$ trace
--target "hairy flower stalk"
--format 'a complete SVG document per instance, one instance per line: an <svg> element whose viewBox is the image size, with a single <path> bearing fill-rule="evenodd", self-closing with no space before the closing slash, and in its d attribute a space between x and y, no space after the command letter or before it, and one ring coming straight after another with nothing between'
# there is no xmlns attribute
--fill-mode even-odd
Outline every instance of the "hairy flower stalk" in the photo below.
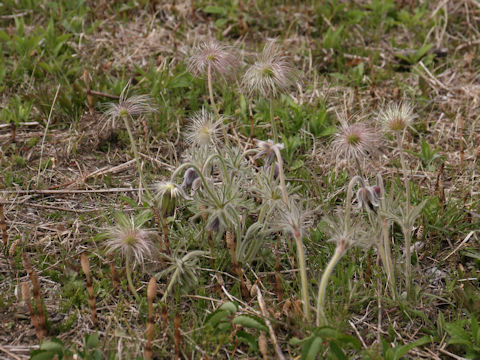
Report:
<svg viewBox="0 0 480 360"><path fill-rule="evenodd" d="M324 308L325 304L326 292L328 281L336 265L346 252L346 248L343 244L339 244L336 248L333 256L330 260L322 275L319 287L318 295L317 300L317 310L316 327L321 326L322 322L326 322L326 318Z"/></svg>
<svg viewBox="0 0 480 360"><path fill-rule="evenodd" d="M108 104L103 118L106 120L106 125L109 124L111 128L115 128L117 120L121 119L123 122L128 134L132 151L133 151L137 166L137 169L139 176L140 189L144 187L143 180L143 173L139 154L133 134L131 121L132 121L134 117L140 117L152 112L156 112L156 108L152 105L152 101L148 95L138 95L127 97L130 83L129 81L123 89L120 95L118 104L114 103ZM138 194L141 200L141 189Z"/></svg>
<svg viewBox="0 0 480 360"><path fill-rule="evenodd" d="M212 41L202 43L199 45L193 48L192 55L188 58L187 63L188 70L198 77L207 74L207 87L211 106L217 116L219 114L219 109L215 101L213 91L213 81L215 77L222 77L224 78L234 73L240 64L237 57L233 53L233 49L232 48L211 40ZM228 143L228 139L225 127L223 128L225 139Z"/></svg>
<svg viewBox="0 0 480 360"><path fill-rule="evenodd" d="M379 112L378 116L380 121L386 130L394 133L396 137L398 150L400 155L400 159L403 175L404 184L406 196L405 201L405 219L408 220L401 223L405 244L405 263L406 291L409 297L411 294L411 285L412 281L411 272L411 250L412 230L410 226L405 226L405 224L410 223L411 212L410 193L410 185L408 177L408 173L404 156L403 139L407 131L415 117L412 106L408 103L404 102L399 104L397 103L391 104Z"/></svg>
<svg viewBox="0 0 480 360"><path fill-rule="evenodd" d="M387 275L387 281L390 286L391 294L395 301L397 292L396 286L395 269L390 243L389 232L387 220L383 213L378 213L378 219L380 224L381 232L381 236L379 248L381 248L383 253L384 259L382 259ZM377 177L377 183L380 190L380 203L381 209L386 210L385 189L382 176L379 174Z"/></svg>
<svg viewBox="0 0 480 360"><path fill-rule="evenodd" d="M405 245L405 257L406 255L405 264L406 286L407 295L411 295L411 284L412 280L411 275L411 244L412 228L406 228L403 226L402 228L404 237ZM403 174L405 191L406 195L405 204L406 217L409 218L410 214L410 187L406 165L403 150L403 137L398 131L396 135L397 139L398 149L400 153L400 160ZM404 131L403 135L406 133Z"/></svg>
<svg viewBox="0 0 480 360"><path fill-rule="evenodd" d="M290 201L289 205L284 210L280 212L279 226L288 233L290 233L294 240L296 245L296 249L298 264L300 270L301 290L301 294L303 305L303 310L306 322L310 322L310 304L308 292L308 288L303 238L303 229L306 224L309 214L307 211L303 211L298 207L294 201Z"/></svg>
<svg viewBox="0 0 480 360"><path fill-rule="evenodd" d="M347 189L347 193L345 209L345 214L343 220L343 224L331 222L328 223L332 237L331 240L336 242L337 246L334 254L323 273L321 279L317 299L317 314L316 325L320 326L322 322L326 322L325 311L324 312L326 292L328 281L335 267L346 252L351 247L360 241L356 237L357 232L355 227L352 227L351 220L351 210L353 193L353 189L356 184L361 181L360 176L355 176L350 182Z"/></svg>

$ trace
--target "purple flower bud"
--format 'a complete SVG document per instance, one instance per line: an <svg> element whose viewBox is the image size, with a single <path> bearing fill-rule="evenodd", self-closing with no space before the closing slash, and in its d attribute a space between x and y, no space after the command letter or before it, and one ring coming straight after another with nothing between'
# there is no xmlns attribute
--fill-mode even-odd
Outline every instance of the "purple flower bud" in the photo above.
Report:
<svg viewBox="0 0 480 360"><path fill-rule="evenodd" d="M185 173L182 185L181 185L183 189L187 189L191 187L194 181L195 180L200 177L199 176L197 172L196 172L194 168L188 168Z"/></svg>
<svg viewBox="0 0 480 360"><path fill-rule="evenodd" d="M214 232L214 233L218 233L220 228L220 221L218 217L215 217L208 225L208 230Z"/></svg>
<svg viewBox="0 0 480 360"><path fill-rule="evenodd" d="M379 201L381 197L381 191L379 186L365 186L360 188L357 192L357 199L359 206L364 208L368 211L376 211L376 209L380 203Z"/></svg>

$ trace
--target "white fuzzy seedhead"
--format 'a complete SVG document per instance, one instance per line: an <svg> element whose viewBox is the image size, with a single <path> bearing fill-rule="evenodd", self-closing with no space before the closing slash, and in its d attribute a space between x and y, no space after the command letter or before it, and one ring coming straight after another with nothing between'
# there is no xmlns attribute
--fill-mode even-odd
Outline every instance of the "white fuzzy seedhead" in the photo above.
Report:
<svg viewBox="0 0 480 360"><path fill-rule="evenodd" d="M114 128L118 119L125 117L140 117L149 113L154 113L158 109L154 106L153 101L148 95L133 95L129 97L127 96L130 83L129 81L125 87L124 87L117 103L110 103L106 105L103 117L104 121L112 127L110 128Z"/></svg>
<svg viewBox="0 0 480 360"><path fill-rule="evenodd" d="M378 112L378 120L382 125L386 131L397 132L401 132L411 125L415 117L412 105L406 101L401 103L394 103L390 104L383 109Z"/></svg>
<svg viewBox="0 0 480 360"><path fill-rule="evenodd" d="M283 55L275 41L269 41L265 46L263 51L258 57L255 63L249 66L243 77L242 85L250 95L257 93L266 98L275 97L279 94L286 91L297 80L297 75L287 56Z"/></svg>
<svg viewBox="0 0 480 360"><path fill-rule="evenodd" d="M199 77L207 73L209 66L212 76L217 76L226 77L234 73L240 64L238 57L233 54L233 48L219 43L211 39L210 41L201 43L193 48L191 55L186 61L188 70L197 77Z"/></svg>
<svg viewBox="0 0 480 360"><path fill-rule="evenodd" d="M139 264L143 264L146 258L150 257L154 249L154 245L152 239L154 233L150 231L142 229L133 216L129 217L125 215L121 214L117 216L117 225L109 229L106 234L107 238L105 245L107 249L107 253L118 253L123 257L128 257Z"/></svg>
<svg viewBox="0 0 480 360"><path fill-rule="evenodd" d="M187 127L186 141L191 145L203 147L205 146L218 144L222 133L222 128L225 118L222 116L218 116L208 111L203 107L202 110L195 113L193 115L190 119L190 123Z"/></svg>
<svg viewBox="0 0 480 360"><path fill-rule="evenodd" d="M347 124L344 120L335 135L335 138L332 143L333 150L337 157L342 157L348 160L353 159L359 159L375 152L377 148L379 140L377 135L364 123Z"/></svg>

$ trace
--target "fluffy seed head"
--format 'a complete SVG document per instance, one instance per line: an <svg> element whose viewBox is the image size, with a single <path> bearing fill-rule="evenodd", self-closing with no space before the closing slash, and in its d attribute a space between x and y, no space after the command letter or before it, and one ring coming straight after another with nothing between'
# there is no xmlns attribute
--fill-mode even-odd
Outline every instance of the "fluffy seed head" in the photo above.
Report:
<svg viewBox="0 0 480 360"><path fill-rule="evenodd" d="M187 67L189 71L198 77L207 73L209 66L213 76L217 75L224 77L235 71L239 64L238 58L234 55L231 47L219 43L211 39L210 41L201 43L193 48L191 55L187 60Z"/></svg>
<svg viewBox="0 0 480 360"><path fill-rule="evenodd" d="M265 46L263 52L258 56L257 61L248 68L243 77L242 84L249 94L257 93L264 97L275 97L280 93L284 92L296 81L297 77L295 70L291 65L288 57L283 55L275 41L269 41Z"/></svg>
<svg viewBox="0 0 480 360"><path fill-rule="evenodd" d="M339 157L343 157L348 160L353 159L359 159L375 152L378 141L378 139L374 132L364 123L359 123L349 124L343 121L336 134L332 146L334 153Z"/></svg>
<svg viewBox="0 0 480 360"><path fill-rule="evenodd" d="M107 240L105 244L107 249L107 254L118 252L122 257L133 259L136 263L143 264L145 259L146 258L151 256L154 247L152 240L153 232L141 228L144 222L144 221L132 216L128 217L122 213L116 215L117 221L117 225L109 229L106 234Z"/></svg>
<svg viewBox="0 0 480 360"><path fill-rule="evenodd" d="M117 120L126 117L139 117L147 114L156 112L157 110L153 103L152 99L147 95L133 95L128 98L128 93L130 82L128 82L121 92L118 103L110 103L106 105L105 111L103 117L104 121L112 128L115 128Z"/></svg>
<svg viewBox="0 0 480 360"><path fill-rule="evenodd" d="M187 128L187 132L186 139L188 143L194 146L200 146L202 147L210 145L216 145L220 139L222 131L221 131L224 121L224 117L215 115L204 108L202 110L195 113L190 119L190 123Z"/></svg>
<svg viewBox="0 0 480 360"><path fill-rule="evenodd" d="M379 111L378 116L379 121L387 131L397 132L401 132L405 129L410 126L413 121L415 117L413 112L413 108L410 103L406 102L400 103L393 103L389 105L383 109Z"/></svg>
<svg viewBox="0 0 480 360"><path fill-rule="evenodd" d="M305 229L309 228L313 223L312 215L313 215L312 211L306 208L304 203L290 199L289 207L285 206L281 208L278 214L277 224L278 230L282 230L291 235L292 237L300 239L304 236Z"/></svg>

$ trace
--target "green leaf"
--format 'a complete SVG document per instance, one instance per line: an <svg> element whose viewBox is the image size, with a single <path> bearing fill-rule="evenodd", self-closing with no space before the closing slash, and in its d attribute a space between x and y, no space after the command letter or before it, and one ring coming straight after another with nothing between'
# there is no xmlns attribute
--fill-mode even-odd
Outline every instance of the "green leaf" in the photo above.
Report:
<svg viewBox="0 0 480 360"><path fill-rule="evenodd" d="M208 315L205 321L205 325L209 325L215 328L218 324L220 322L229 316L229 312L227 310L217 309L217 310Z"/></svg>
<svg viewBox="0 0 480 360"><path fill-rule="evenodd" d="M253 351L257 351L259 350L257 342L258 337L253 336L244 331L241 330L236 332L236 336L238 340L242 341L250 346Z"/></svg>
<svg viewBox="0 0 480 360"><path fill-rule="evenodd" d="M233 324L240 325L244 326L243 327L256 329L268 333L268 329L261 319L258 318L253 316L247 315L237 315L233 320Z"/></svg>
<svg viewBox="0 0 480 360"><path fill-rule="evenodd" d="M431 339L427 336L425 336L412 343L400 346L397 346L392 349L387 350L387 355L390 351L392 357L390 358L393 360L399 360L411 350L414 348L425 344L431 342Z"/></svg>
<svg viewBox="0 0 480 360"><path fill-rule="evenodd" d="M339 359L342 360L348 360L348 359L343 351L338 344L334 341L333 341L329 344L331 352Z"/></svg>
<svg viewBox="0 0 480 360"><path fill-rule="evenodd" d="M227 302L223 304L219 307L220 310L224 310L232 314L238 311L238 304L237 304L233 302Z"/></svg>
<svg viewBox="0 0 480 360"><path fill-rule="evenodd" d="M314 338L306 343L303 349L301 359L304 360L315 360L318 354L322 348L322 339L319 337L314 337Z"/></svg>
<svg viewBox="0 0 480 360"><path fill-rule="evenodd" d="M40 346L40 350L53 351L60 355L63 353L64 347L63 343L58 339L54 339L47 341L43 342Z"/></svg>
<svg viewBox="0 0 480 360"><path fill-rule="evenodd" d="M88 349L92 349L97 347L99 342L99 338L98 333L95 332L95 333L89 335L88 333L85 337L86 348Z"/></svg>
<svg viewBox="0 0 480 360"><path fill-rule="evenodd" d="M203 12L210 14L216 14L225 16L226 15L226 11L223 7L215 6L207 6L203 8Z"/></svg>
<svg viewBox="0 0 480 360"><path fill-rule="evenodd" d="M330 136L336 133L337 132L337 128L334 126L331 126L327 127L320 132L319 136L324 137Z"/></svg>
<svg viewBox="0 0 480 360"><path fill-rule="evenodd" d="M32 355L31 360L50 360L58 357L58 353L53 351L45 351L39 350L39 352Z"/></svg>

